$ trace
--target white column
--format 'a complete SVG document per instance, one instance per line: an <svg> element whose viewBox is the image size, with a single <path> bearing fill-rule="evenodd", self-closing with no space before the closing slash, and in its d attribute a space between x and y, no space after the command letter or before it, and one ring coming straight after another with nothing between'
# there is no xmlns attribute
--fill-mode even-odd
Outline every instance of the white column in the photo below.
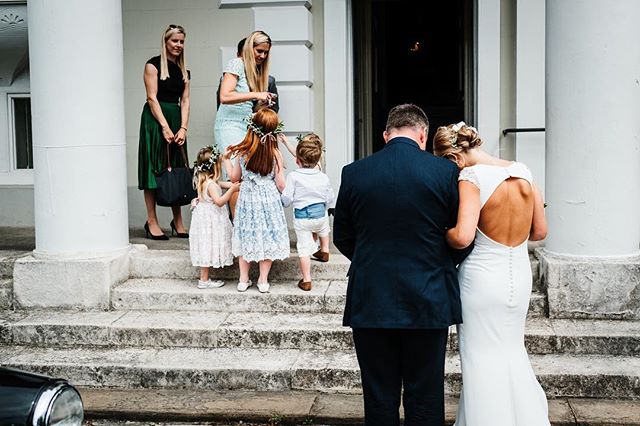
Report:
<svg viewBox="0 0 640 426"><path fill-rule="evenodd" d="M122 24L121 0L29 0L28 5L30 70L32 99L36 249L32 255L19 259L14 270L14 292L16 304L23 307L53 307L108 308L111 285L128 277L128 239Z"/></svg>
<svg viewBox="0 0 640 426"><path fill-rule="evenodd" d="M351 14L351 2L347 0L324 0L324 44L325 112L325 129L324 133L326 144L326 172L329 176L336 191L339 187L342 167L352 162L354 158L354 125L353 86L352 53L351 49L352 41Z"/></svg>
<svg viewBox="0 0 640 426"><path fill-rule="evenodd" d="M546 246L549 251L565 254L595 256L620 256L638 254L640 238L640 134L640 49L633 45L640 39L640 28L636 19L640 14L640 2L636 0L573 0L551 1L546 2L546 141L547 193L549 232Z"/></svg>
<svg viewBox="0 0 640 426"><path fill-rule="evenodd" d="M547 289L550 317L640 319L640 258L638 254L640 241L640 123L640 50L633 45L640 37L640 27L636 22L640 12L640 3L636 0L546 0L546 174L547 214L549 230L545 249L538 252Z"/></svg>
<svg viewBox="0 0 640 426"><path fill-rule="evenodd" d="M33 125L35 219L36 227L36 255L78 255L83 257L125 249L128 245L128 226L127 211L122 22L121 0L33 0L28 2L30 67Z"/></svg>

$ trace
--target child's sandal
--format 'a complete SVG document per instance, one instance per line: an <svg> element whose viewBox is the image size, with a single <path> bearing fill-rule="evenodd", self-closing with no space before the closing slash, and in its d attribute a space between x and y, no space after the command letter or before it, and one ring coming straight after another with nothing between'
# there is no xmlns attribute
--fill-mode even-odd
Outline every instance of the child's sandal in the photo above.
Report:
<svg viewBox="0 0 640 426"><path fill-rule="evenodd" d="M301 290L306 291L310 291L312 288L312 282L310 281L303 281L303 279L300 279L297 285Z"/></svg>
<svg viewBox="0 0 640 426"><path fill-rule="evenodd" d="M320 261L323 262L328 262L329 260L330 253L328 252L324 252L320 250L319 250L312 255L315 259Z"/></svg>

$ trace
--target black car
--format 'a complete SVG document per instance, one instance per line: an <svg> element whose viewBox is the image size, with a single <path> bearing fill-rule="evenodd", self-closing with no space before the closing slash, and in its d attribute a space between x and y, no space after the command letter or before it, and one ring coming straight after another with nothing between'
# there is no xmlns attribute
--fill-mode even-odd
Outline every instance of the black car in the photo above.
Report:
<svg viewBox="0 0 640 426"><path fill-rule="evenodd" d="M47 376L25 372L15 369L0 367L0 425L57 426L81 426L83 419L83 405L79 392L65 380L52 378Z"/></svg>

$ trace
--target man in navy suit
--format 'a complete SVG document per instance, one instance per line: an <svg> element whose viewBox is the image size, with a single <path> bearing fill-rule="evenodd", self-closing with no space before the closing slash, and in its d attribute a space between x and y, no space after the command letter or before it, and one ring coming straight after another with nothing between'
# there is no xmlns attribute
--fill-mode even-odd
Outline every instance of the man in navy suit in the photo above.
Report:
<svg viewBox="0 0 640 426"><path fill-rule="evenodd" d="M462 258L448 247L445 238L446 229L455 226L458 207L457 168L451 161L435 157L425 150L429 124L425 113L415 105L405 104L394 107L389 114L384 134L385 146L381 151L344 167L334 215L334 245L351 261L343 325L352 327L356 352L361 371L365 411L365 425L399 426L399 408L402 388L406 426L444 425L444 375L445 351L449 325L462 322L456 265Z"/></svg>

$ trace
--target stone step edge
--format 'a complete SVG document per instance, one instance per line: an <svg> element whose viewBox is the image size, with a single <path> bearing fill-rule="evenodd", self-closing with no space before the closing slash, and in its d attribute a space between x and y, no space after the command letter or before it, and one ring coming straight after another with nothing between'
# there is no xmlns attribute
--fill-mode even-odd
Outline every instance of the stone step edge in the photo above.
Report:
<svg viewBox="0 0 640 426"><path fill-rule="evenodd" d="M199 278L169 277L133 277L133 276L122 282L115 284L110 291L113 293L120 293L141 292L139 286L147 286L155 281L161 281L165 283L175 282L176 285L184 288L183 291L168 292L163 289L153 289L143 288L142 291L153 293L168 293L177 295L194 294L199 294L217 296L215 288L212 293L209 288L204 291L195 287ZM303 291L297 288L298 278L276 278L268 282L273 286L286 286L291 290L291 294L310 297L319 296L313 291L309 292ZM325 278L321 277L316 279L312 278L312 283L317 284L342 285L346 287L348 281L347 277L331 278ZM236 291L237 280L228 278L219 278L226 283L221 288L225 295L232 294L236 294L241 297L243 293ZM538 299L547 297L546 293L534 287L531 292L531 297ZM326 294L326 290L322 295L326 297L343 297L347 294ZM249 291L257 291L255 282L252 278L252 285ZM216 279L211 274L210 279Z"/></svg>
<svg viewBox="0 0 640 426"><path fill-rule="evenodd" d="M247 344L228 345L218 340L226 335L236 335L240 341L244 338L253 343L252 335L310 334L316 336L326 335L338 340L340 345L321 347L328 350L346 349L342 338L337 338L336 333L350 340L351 329L341 326L342 314L296 313L292 314L264 313L261 322L277 324L269 327L256 327L250 322L256 314L252 312L222 313L206 326L192 326L210 318L212 313L201 311L188 312L189 323L176 324L172 322L176 315L175 311L158 311L151 314L147 324L141 323L138 316L149 315L147 311L130 310L110 313L44 312L18 316L0 321L0 344L10 345L70 347L76 346L113 348L122 347L145 347L206 348L242 348ZM628 353L617 352L575 351L553 351L537 352L530 349L529 354L546 354L559 353L579 355L591 354L632 356L640 353L640 335L632 329L616 335L609 333L616 322L599 320L560 320L532 318L527 321L524 339L547 339L552 345L567 341L574 342L576 338L585 341L602 341L597 347L610 345L615 341L630 341ZM189 334L187 333L215 335L215 345L181 344L179 340L170 339L172 344L168 345L162 343L167 336ZM161 332L160 343L146 344L138 342L138 335L127 341L126 329L139 333L146 331ZM317 315L334 325L328 327L299 326ZM580 327L591 332L570 334L556 331L577 323L582 323ZM448 350L457 351L456 327L450 327ZM264 345L259 348L294 349L298 347ZM95 339L85 340L84 334L102 336ZM90 322L96 316L98 321ZM248 324L243 327L237 324Z"/></svg>
<svg viewBox="0 0 640 426"><path fill-rule="evenodd" d="M125 389L79 388L85 407L85 418L90 419L116 419L120 421L157 421L256 422L287 425L297 424L362 424L364 420L362 394L331 394L311 391L265 392L230 391L222 392L202 390L196 391L185 389L178 390L162 389ZM637 401L571 398L549 399L549 418L552 425L573 426L577 425L610 426L617 425L640 426L640 405ZM445 397L445 425L453 425L458 398Z"/></svg>
<svg viewBox="0 0 640 426"><path fill-rule="evenodd" d="M244 357L259 355L261 362L248 366L243 363L239 366L234 358L235 365L227 366L217 358L215 364L207 364L206 370L215 371L224 370L257 371L259 365L270 365L269 371L291 371L295 370L314 371L324 371L328 369L349 370L353 367L358 370L355 350L338 350L243 348L119 348L101 347L79 348L45 348L15 345L2 348L7 350L0 352L0 365L11 365L21 363L36 366L78 367L113 366L127 368L158 370L176 368L182 369L187 368L182 362L177 367L170 363L190 355L201 357L239 354ZM630 376L619 370L632 369L628 364L634 361L640 362L635 356L598 355L588 354L528 354L537 375L588 376L615 376L637 377L640 382L640 369L634 370ZM446 374L461 374L458 353L447 352L445 362ZM560 372L547 371L549 365L553 371L559 363L568 363L574 367L583 362L585 368L576 373L564 369ZM322 359L325 354L337 363L335 367L326 366L326 360L316 365L299 364L300 359ZM165 358L173 360L167 365L159 364L155 356L164 352ZM68 360L77 355L83 355L91 361L69 363ZM600 361L600 367L609 371L594 371L591 365ZM276 359L281 365L275 368L268 363ZM34 360L24 360L25 355L38 357ZM134 359L134 365L127 364L126 359ZM40 363L44 356L48 357L45 364ZM547 363L547 367L537 365L541 363Z"/></svg>

